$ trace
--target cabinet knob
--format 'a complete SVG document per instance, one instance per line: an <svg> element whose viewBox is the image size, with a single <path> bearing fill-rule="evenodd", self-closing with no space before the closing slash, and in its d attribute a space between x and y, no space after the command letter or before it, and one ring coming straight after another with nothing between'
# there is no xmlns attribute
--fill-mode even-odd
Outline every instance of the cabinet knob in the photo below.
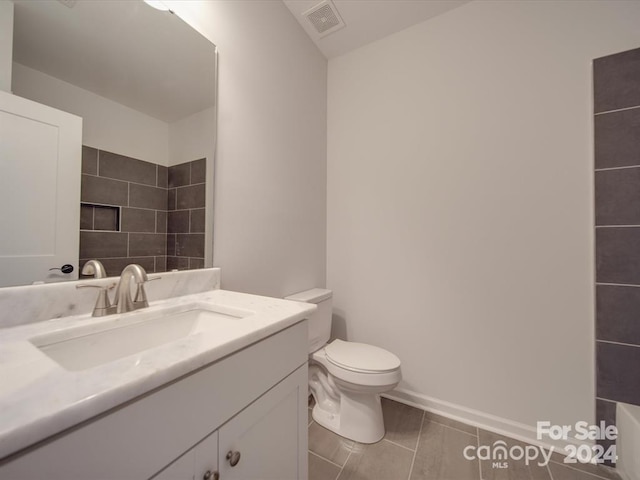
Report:
<svg viewBox="0 0 640 480"><path fill-rule="evenodd" d="M219 473L216 471L212 472L209 470L204 474L203 479L204 480L219 480Z"/></svg>
<svg viewBox="0 0 640 480"><path fill-rule="evenodd" d="M239 462L240 461L241 453L238 451L229 451L226 456L226 459L230 461L229 462L231 466L232 467L236 466Z"/></svg>

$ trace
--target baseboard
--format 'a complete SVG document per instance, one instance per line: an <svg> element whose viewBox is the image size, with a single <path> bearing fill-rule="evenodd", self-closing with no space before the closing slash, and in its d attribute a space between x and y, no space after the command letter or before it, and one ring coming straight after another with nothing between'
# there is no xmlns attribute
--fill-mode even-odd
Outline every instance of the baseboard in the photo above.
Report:
<svg viewBox="0 0 640 480"><path fill-rule="evenodd" d="M408 405L499 434L528 443L549 449L554 446L553 451L565 456L565 448L568 444L577 446L584 443L571 438L567 440L554 440L547 438L543 440L538 440L536 434L536 426L527 425L480 411L430 397L404 389L398 388L384 394L382 396Z"/></svg>

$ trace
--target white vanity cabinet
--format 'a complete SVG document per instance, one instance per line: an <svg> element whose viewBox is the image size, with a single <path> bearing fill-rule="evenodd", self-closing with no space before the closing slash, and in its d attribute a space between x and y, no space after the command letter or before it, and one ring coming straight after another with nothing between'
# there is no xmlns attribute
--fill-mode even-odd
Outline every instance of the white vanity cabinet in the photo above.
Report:
<svg viewBox="0 0 640 480"><path fill-rule="evenodd" d="M153 480L218 480L219 476L218 469L218 432L216 431L210 435L163 470L157 475L153 477Z"/></svg>
<svg viewBox="0 0 640 480"><path fill-rule="evenodd" d="M300 450L299 439L301 422L305 426L307 422L305 415L300 415L300 384L306 384L307 376L306 368L301 367L222 426L154 477L153 480L197 480L236 479L240 480L257 479L265 480L269 479L278 480L306 478L306 465L299 462ZM306 439L306 429L301 433Z"/></svg>
<svg viewBox="0 0 640 480"><path fill-rule="evenodd" d="M300 395L306 396L307 380L307 371L306 366L299 369L222 427L219 431L219 463L220 479L232 479L245 480L250 479L277 480L307 478L306 467L300 472L299 452L299 441L302 436L306 449L307 429L300 429L301 421L306 426L307 422L306 415L298 415ZM298 387L302 383L306 384L303 391Z"/></svg>
<svg viewBox="0 0 640 480"><path fill-rule="evenodd" d="M14 480L46 478L50 480L96 479L215 480L215 472L219 472L219 479L307 479L307 326L305 320L283 330L129 402L0 462L0 479ZM226 459L228 452L240 452L239 458Z"/></svg>

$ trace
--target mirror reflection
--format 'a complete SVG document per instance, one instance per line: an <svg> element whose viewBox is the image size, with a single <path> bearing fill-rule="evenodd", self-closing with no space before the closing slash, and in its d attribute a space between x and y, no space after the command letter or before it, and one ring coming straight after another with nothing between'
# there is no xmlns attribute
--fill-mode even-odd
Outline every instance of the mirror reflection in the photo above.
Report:
<svg viewBox="0 0 640 480"><path fill-rule="evenodd" d="M86 261L96 258L103 263L109 276L118 275L128 263L139 263L149 272L212 266L213 157L215 148L216 47L171 12L155 10L140 0L109 1L47 1L15 0L14 5L14 37L12 75L12 94L82 117L81 170L56 188L74 191L73 182L80 182L76 211L53 214L75 216L79 228L71 233L79 237L79 248L74 258L57 258L50 252L35 251L30 257L40 257L42 264L28 279L16 280L20 269L17 257L28 257L0 251L0 259L12 256L12 272L0 273L0 286L75 279ZM34 190L30 177L38 175L33 172L15 176L28 183L20 186L43 205L52 202ZM36 215L29 212L3 211L5 225ZM74 265L72 274L49 268L61 267L56 263ZM18 237L12 244L21 244Z"/></svg>

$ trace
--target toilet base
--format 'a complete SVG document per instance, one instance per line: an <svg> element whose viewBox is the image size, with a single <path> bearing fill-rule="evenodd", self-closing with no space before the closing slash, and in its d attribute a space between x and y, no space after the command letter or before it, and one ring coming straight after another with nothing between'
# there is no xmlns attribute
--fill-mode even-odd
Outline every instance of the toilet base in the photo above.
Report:
<svg viewBox="0 0 640 480"><path fill-rule="evenodd" d="M337 411L323 409L321 404L317 402L312 411L312 417L318 424L343 437L360 443L369 444L378 442L384 437L385 431L380 397L378 394L366 393L361 394L351 391L342 393Z"/></svg>

